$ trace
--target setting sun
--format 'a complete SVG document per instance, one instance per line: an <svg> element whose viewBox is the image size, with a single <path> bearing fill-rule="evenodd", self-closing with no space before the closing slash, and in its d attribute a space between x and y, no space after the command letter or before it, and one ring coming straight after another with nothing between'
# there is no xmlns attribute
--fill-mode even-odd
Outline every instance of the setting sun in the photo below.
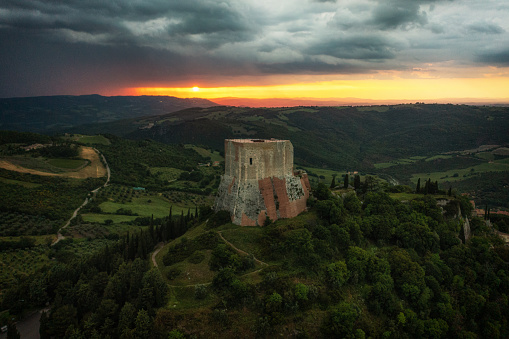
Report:
<svg viewBox="0 0 509 339"><path fill-rule="evenodd" d="M198 87L193 87L192 90L193 92L197 92L201 89Z"/></svg>

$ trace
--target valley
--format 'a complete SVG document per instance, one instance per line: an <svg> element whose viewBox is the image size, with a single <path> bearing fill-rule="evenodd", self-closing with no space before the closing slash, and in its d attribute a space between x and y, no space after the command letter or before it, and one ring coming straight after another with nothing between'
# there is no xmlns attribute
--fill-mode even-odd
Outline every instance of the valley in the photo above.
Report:
<svg viewBox="0 0 509 339"><path fill-rule="evenodd" d="M340 337L352 332L361 337L443 337L485 333L487 328L499 328L505 334L506 290L509 286L508 249L503 240L509 224L505 215L494 214L490 223L472 214L471 200L494 211L507 211L508 163L505 108L487 108L500 126L485 126L473 107L452 107L474 120L449 131L448 140L458 140L446 146L424 136L439 125L419 126L421 137L412 126L400 126L400 136L415 134L404 146L392 143L387 120L408 106L398 107L257 109L216 107L171 113L168 117L136 118L136 126L150 126L142 129L129 127L134 119L93 126L92 130L108 129L108 134L86 134L83 126L55 136L16 132L0 132L0 174L1 316L20 316L50 304L51 312L40 321L44 332L56 337L67 337L71 332L87 338L94 335L115 337L138 336L149 328L154 338L166 337L171 333L188 337L266 337L281 336ZM313 191L306 211L294 218L269 221L262 227L242 227L232 224L229 215L211 210L224 168L222 137L263 137L269 133L291 139L295 146L295 168L307 171ZM482 124L475 137L483 143L457 139L462 129L471 128L472 124ZM61 232L65 238L55 243L57 233L86 198L88 202ZM99 154L105 157L112 175L109 184L92 195L91 191L106 184L107 169ZM416 193L417 180L439 184ZM429 114L444 107L410 106ZM23 148L38 143L48 146L27 151ZM468 217L470 230L467 236L463 225Z"/></svg>

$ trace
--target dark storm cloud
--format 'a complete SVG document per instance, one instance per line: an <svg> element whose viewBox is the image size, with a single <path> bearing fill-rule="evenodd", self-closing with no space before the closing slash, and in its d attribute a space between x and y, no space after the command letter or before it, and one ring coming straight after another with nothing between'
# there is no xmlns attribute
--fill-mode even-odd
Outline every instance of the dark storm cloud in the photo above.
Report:
<svg viewBox="0 0 509 339"><path fill-rule="evenodd" d="M280 0L276 3L252 0L4 0L0 4L0 96L23 94L79 92L84 88L89 92L97 92L101 88L130 87L159 84L168 85L189 78L276 74L347 74L419 68L421 64L452 60L464 64L508 65L505 51L477 53L487 46L507 45L509 25L506 19L509 9L492 0L485 3L438 0Z"/></svg>
<svg viewBox="0 0 509 339"><path fill-rule="evenodd" d="M371 71L364 68L349 63L331 64L319 61L315 61L311 59L305 61L284 63L262 64L257 65L258 69L264 73L271 74L325 74L336 73L347 74L368 73Z"/></svg>
<svg viewBox="0 0 509 339"><path fill-rule="evenodd" d="M312 55L327 55L342 59L371 60L391 59L395 57L394 51L395 49L395 44L390 42L388 39L382 36L373 34L355 34L353 35L338 37L323 41L321 41L309 47L306 52Z"/></svg>
<svg viewBox="0 0 509 339"><path fill-rule="evenodd" d="M467 28L470 32L474 33L495 34L501 34L505 32L503 28L498 25L492 23L486 22L482 22L480 23L475 23L467 26Z"/></svg>
<svg viewBox="0 0 509 339"><path fill-rule="evenodd" d="M489 51L481 53L480 53L477 59L480 62L500 67L508 67L509 65L509 48L508 48L500 50L493 51Z"/></svg>
<svg viewBox="0 0 509 339"><path fill-rule="evenodd" d="M420 10L420 5L418 1L398 0L391 0L389 1L380 1L372 13L372 18L368 22L375 26L385 30L388 29L394 29L400 27L405 27L408 25L422 25L427 23L426 13Z"/></svg>

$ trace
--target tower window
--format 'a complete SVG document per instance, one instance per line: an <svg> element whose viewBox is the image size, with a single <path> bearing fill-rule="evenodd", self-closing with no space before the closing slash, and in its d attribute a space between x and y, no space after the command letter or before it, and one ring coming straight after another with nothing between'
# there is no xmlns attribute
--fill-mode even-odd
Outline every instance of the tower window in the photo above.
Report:
<svg viewBox="0 0 509 339"><path fill-rule="evenodd" d="M252 162L252 158L250 158L250 165L252 165L253 161Z"/></svg>

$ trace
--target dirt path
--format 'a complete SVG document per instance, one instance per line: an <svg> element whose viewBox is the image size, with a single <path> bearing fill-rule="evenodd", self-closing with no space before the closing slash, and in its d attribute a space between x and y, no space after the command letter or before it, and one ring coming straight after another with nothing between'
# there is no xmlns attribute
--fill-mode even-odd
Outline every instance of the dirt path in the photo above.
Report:
<svg viewBox="0 0 509 339"><path fill-rule="evenodd" d="M151 256L152 262L154 266L154 267L158 267L158 265L156 261L156 256L163 247L165 243L161 242L156 245L155 250L152 254Z"/></svg>
<svg viewBox="0 0 509 339"><path fill-rule="evenodd" d="M91 177L94 178L99 178L108 174L109 178L109 169L107 168L101 163L98 152L91 147L82 146L80 149L80 157L90 161L90 164L75 171L70 171L63 173L52 173L26 168L12 163L6 160L0 160L0 167L12 171L43 176L50 176L65 177L83 179Z"/></svg>
<svg viewBox="0 0 509 339"><path fill-rule="evenodd" d="M222 232L223 231L217 231L218 235L220 236L222 240L239 253L249 256L250 254L244 251L239 249L223 237ZM258 259L253 256L254 261L263 266L268 266L268 264ZM252 271L251 273L253 273Z"/></svg>
<svg viewBox="0 0 509 339"><path fill-rule="evenodd" d="M95 149L89 148L97 157L99 160L99 153L104 161L105 167L105 174L107 174L107 179L105 184L91 191L94 198L100 189L109 185L110 178L111 174L110 169L106 160L104 156L98 150L94 148ZM78 214L81 209L88 204L89 201L88 196L80 207L76 209L71 217L64 226L60 228L57 234L57 238L52 244L52 246L56 244L61 240L65 239L61 232L65 228L69 226L71 222ZM97 161L102 165L102 164L98 159Z"/></svg>
<svg viewBox="0 0 509 339"><path fill-rule="evenodd" d="M217 233L223 241L236 251L241 254L249 256L250 254L238 248L230 242L224 238L221 231L217 231ZM152 254L151 257L153 263L155 267L158 267L155 257L164 246L164 243L158 243L155 250ZM189 287L195 287L199 285L210 285L212 282L204 282L200 283L185 285L172 285L168 284L169 287L177 287L175 288L182 287L180 288ZM253 260L262 266L268 266L270 265L258 259L253 256ZM241 277L256 274L264 268L260 268L260 269L250 272L244 274L239 277Z"/></svg>

